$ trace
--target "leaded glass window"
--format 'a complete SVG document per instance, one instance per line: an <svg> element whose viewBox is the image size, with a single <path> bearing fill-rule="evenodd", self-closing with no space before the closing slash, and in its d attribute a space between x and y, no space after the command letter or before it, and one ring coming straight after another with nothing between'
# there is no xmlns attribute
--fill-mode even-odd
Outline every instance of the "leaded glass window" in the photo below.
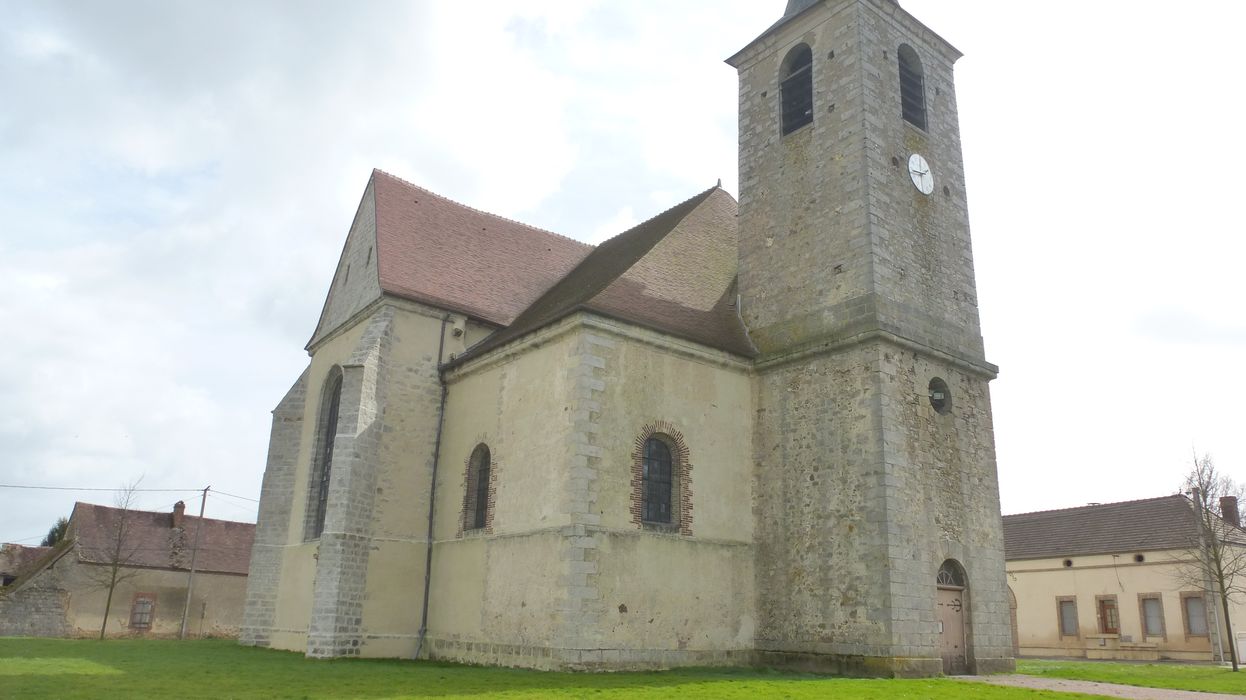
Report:
<svg viewBox="0 0 1246 700"><path fill-rule="evenodd" d="M334 447L337 432L342 386L342 375L337 371L330 379L326 388L325 401L322 405L321 424L319 443L320 448L315 456L316 464L311 485L311 510L313 514L308 533L308 539L318 538L323 532L326 517Z"/></svg>
<svg viewBox="0 0 1246 700"><path fill-rule="evenodd" d="M477 447L472 458L472 467L474 479L473 529L480 529L485 527L487 523L489 500L489 486L491 466L491 456L489 448L482 444Z"/></svg>
<svg viewBox="0 0 1246 700"><path fill-rule="evenodd" d="M642 480L642 517L645 522L658 523L672 523L672 496L674 488L672 456L669 446L662 440L656 437L649 437L644 446Z"/></svg>

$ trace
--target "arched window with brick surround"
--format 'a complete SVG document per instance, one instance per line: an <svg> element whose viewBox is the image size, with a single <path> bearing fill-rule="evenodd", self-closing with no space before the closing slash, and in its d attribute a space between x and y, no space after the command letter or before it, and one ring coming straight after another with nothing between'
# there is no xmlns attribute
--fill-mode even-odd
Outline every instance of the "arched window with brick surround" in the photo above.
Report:
<svg viewBox="0 0 1246 700"><path fill-rule="evenodd" d="M466 468L465 489L462 530L467 531L491 531L494 494L493 482L494 478L494 465L490 449L485 443L479 443L473 451L467 461Z"/></svg>
<svg viewBox="0 0 1246 700"><path fill-rule="evenodd" d="M308 503L305 521L305 539L315 539L320 537L324 528L332 469L332 462L335 440L337 432L342 386L342 370L335 365L330 371L324 385L317 429L316 444L308 490Z"/></svg>
<svg viewBox="0 0 1246 700"><path fill-rule="evenodd" d="M813 116L812 53L809 45L799 44L788 52L783 61L780 73L781 113L781 134L787 135L812 122Z"/></svg>
<svg viewBox="0 0 1246 700"><path fill-rule="evenodd" d="M642 470L642 520L649 523L672 524L673 472L671 450L664 440L655 436L647 439L644 446Z"/></svg>
<svg viewBox="0 0 1246 700"><path fill-rule="evenodd" d="M632 469L632 496L631 511L633 523L641 527L658 530L667 530L691 536L692 512L691 467L688 450L681 433L664 420L646 426L636 438Z"/></svg>
<svg viewBox="0 0 1246 700"><path fill-rule="evenodd" d="M927 128L926 108L924 88L924 74L920 59L914 49L906 44L899 47L897 52L899 67L900 93L903 119L922 130Z"/></svg>

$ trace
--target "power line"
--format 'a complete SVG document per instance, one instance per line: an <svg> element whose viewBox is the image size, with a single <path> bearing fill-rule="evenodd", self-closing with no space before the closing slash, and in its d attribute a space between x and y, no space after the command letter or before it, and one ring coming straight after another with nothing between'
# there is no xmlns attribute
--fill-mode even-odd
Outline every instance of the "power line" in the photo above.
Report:
<svg viewBox="0 0 1246 700"><path fill-rule="evenodd" d="M138 488L109 488L87 487L71 487L5 484L0 484L0 488L47 490L76 491L128 492L199 492L204 490L200 488L182 489L160 489Z"/></svg>
<svg viewBox="0 0 1246 700"><path fill-rule="evenodd" d="M259 503L259 500L247 497L237 495L217 490L209 490L210 495L219 495L231 497L240 499L248 501L255 503Z"/></svg>

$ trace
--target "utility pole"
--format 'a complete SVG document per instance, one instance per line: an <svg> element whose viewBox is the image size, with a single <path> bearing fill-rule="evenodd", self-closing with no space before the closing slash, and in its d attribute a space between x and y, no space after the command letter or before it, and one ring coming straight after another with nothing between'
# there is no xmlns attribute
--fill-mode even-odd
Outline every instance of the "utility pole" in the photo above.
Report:
<svg viewBox="0 0 1246 700"><path fill-rule="evenodd" d="M207 496L210 486L204 488L201 500L201 506L192 549L191 560L186 591L186 596L179 638L183 640L187 637L188 617L193 587L197 555L202 529Z"/></svg>

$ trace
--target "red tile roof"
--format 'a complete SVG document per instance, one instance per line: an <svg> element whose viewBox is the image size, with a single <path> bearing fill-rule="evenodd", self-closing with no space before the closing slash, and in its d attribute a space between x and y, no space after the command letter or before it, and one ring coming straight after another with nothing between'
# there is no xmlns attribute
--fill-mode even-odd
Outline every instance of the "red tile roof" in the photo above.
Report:
<svg viewBox="0 0 1246 700"><path fill-rule="evenodd" d="M204 529L200 539L195 565L197 571L248 574L255 524L185 516L182 528L173 528L173 513L130 510L77 502L71 515L69 533L77 539L79 556L82 561L97 563L110 563L116 550L118 528L124 523L126 531L119 559L129 566L184 570L189 569L197 527L202 523Z"/></svg>
<svg viewBox="0 0 1246 700"><path fill-rule="evenodd" d="M522 311L594 250L590 245L459 204L376 169L373 178L376 207L377 260L380 285L384 292L466 314L499 325L509 325Z"/></svg>
<svg viewBox="0 0 1246 700"><path fill-rule="evenodd" d="M1197 539L1198 527L1192 502L1182 494L1157 498L1004 516L1005 558L1010 560L1063 557L1081 555L1122 553L1189 548Z"/></svg>
<svg viewBox="0 0 1246 700"><path fill-rule="evenodd" d="M735 311L736 241L736 201L716 186L599 245L591 254L520 314L511 326L497 332L460 357L458 364L583 309L745 356L756 354Z"/></svg>

